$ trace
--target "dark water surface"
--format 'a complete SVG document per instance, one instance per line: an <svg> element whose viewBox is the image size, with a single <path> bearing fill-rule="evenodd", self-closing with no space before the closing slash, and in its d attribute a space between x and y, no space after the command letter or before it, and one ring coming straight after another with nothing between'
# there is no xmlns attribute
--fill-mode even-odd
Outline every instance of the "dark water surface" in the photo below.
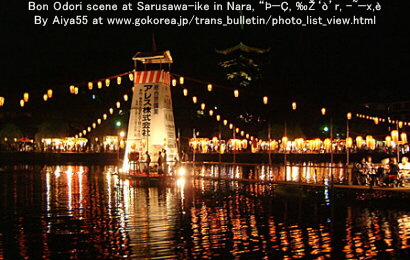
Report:
<svg viewBox="0 0 410 260"><path fill-rule="evenodd" d="M394 194L332 191L328 188L304 188L254 183L250 184L227 181L213 181L182 179L170 179L148 183L141 181L123 180L112 174L114 167L91 166L18 166L5 168L0 171L0 259L192 259L410 259L410 200Z"/></svg>

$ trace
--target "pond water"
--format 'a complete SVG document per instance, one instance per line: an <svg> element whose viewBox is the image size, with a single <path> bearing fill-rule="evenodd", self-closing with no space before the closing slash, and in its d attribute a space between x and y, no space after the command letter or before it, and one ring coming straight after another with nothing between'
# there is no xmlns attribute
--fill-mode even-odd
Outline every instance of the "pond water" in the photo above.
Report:
<svg viewBox="0 0 410 260"><path fill-rule="evenodd" d="M343 192L332 190L328 187L301 187L227 181L194 180L189 178L164 179L158 181L126 180L112 174L116 168L108 166L16 166L4 168L0 173L0 259L207 259L409 259L410 246L410 201L403 195L393 195L380 192L372 194L354 191ZM227 167L226 173L244 172L248 170ZM209 168L197 167L196 173L209 174Z"/></svg>

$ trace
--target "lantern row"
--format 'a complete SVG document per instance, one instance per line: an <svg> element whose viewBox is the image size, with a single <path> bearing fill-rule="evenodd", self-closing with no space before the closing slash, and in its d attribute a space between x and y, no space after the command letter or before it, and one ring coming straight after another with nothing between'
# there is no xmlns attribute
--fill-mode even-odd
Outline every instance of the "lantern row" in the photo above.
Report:
<svg viewBox="0 0 410 260"><path fill-rule="evenodd" d="M228 124L228 120L226 119L222 119L221 115L217 114L215 115L215 111L213 109L209 109L208 112L209 116L213 117L214 116L214 114L217 122L221 122L224 126L228 126L233 132L247 138L248 139L253 139L254 137L244 131L237 127L236 128L232 122ZM195 105L199 103L198 97L196 96L192 96L192 101ZM200 106L201 110L205 111L206 109L206 103L202 102L201 101ZM183 88L183 94L185 97L189 97L187 88ZM180 85L184 84L184 78L180 76L179 81ZM208 86L208 90L212 92L212 86L210 83ZM174 82L175 80L176 79L171 80ZM176 82L175 85L176 87Z"/></svg>
<svg viewBox="0 0 410 260"><path fill-rule="evenodd" d="M111 107L108 109L108 113L104 113L103 112L102 117L97 118L93 123L82 131L75 135L75 138L83 137L84 136L88 134L86 133L91 133L93 129L96 129L98 125L101 125L103 121L107 120L109 115L113 115L114 113L114 109L115 108ZM115 107L118 109L122 108L121 107L121 103L122 102L118 101L115 103ZM123 98L126 103L129 99L127 94L125 94Z"/></svg>
<svg viewBox="0 0 410 260"><path fill-rule="evenodd" d="M127 72L121 74L110 77L107 78L103 80L93 81L88 82L88 90L92 90L95 84L97 85L98 89L102 89L103 83L104 81L105 86L108 87L111 85L111 80L115 79L117 84L117 85L121 85L123 76L128 75L129 80L132 82L134 81L134 76L133 72ZM27 102L29 102L30 95L29 92L24 92L22 97L19 102L20 106L20 107L24 107ZM44 101L47 101L53 97L53 91L52 89L48 89L47 91L42 97ZM79 87L75 85L71 85L70 84L69 89L70 94L78 95L79 91ZM5 103L5 97L1 96L0 97L0 107L3 107Z"/></svg>
<svg viewBox="0 0 410 260"><path fill-rule="evenodd" d="M359 118L374 121L374 122L376 125L380 123L380 122L385 123L393 124L399 126L397 127L401 128L404 126L410 126L410 122L406 122L398 120L384 119L386 118L377 117L361 114L356 114L356 117Z"/></svg>
<svg viewBox="0 0 410 260"><path fill-rule="evenodd" d="M95 83L98 89L102 89L103 87L103 81L105 86L106 87L110 87L113 79L114 80L115 80L117 85L121 85L122 83L122 77L126 75L128 75L129 80L132 82L134 81L134 73L132 72L127 72L115 76L109 77L103 80L91 81L87 84L89 90L93 90ZM77 95L79 91L79 87L74 84L69 86L69 90L70 94L72 94Z"/></svg>

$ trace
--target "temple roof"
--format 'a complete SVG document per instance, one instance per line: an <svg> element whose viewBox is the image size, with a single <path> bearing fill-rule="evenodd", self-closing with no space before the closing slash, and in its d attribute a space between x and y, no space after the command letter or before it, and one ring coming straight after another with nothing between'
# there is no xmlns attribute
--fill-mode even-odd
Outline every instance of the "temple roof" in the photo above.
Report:
<svg viewBox="0 0 410 260"><path fill-rule="evenodd" d="M228 54L239 50L240 51L249 53L252 52L260 54L262 54L270 51L270 48L264 49L257 48L255 47L251 47L240 42L240 43L235 46L232 47L224 50L216 50L216 52L222 54L226 55Z"/></svg>
<svg viewBox="0 0 410 260"><path fill-rule="evenodd" d="M142 52L138 52L134 55L132 59L135 61L139 61L143 63L144 64L152 64L173 63L173 60L169 50L165 51L160 51Z"/></svg>

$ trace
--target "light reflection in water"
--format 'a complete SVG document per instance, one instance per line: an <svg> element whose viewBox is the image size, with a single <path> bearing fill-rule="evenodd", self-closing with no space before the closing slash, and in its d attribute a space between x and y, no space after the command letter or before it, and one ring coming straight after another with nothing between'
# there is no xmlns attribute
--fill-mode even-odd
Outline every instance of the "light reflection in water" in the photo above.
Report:
<svg viewBox="0 0 410 260"><path fill-rule="evenodd" d="M410 233L410 210L360 205L355 202L334 201L331 189L327 187L310 191L280 188L270 184L248 184L226 181L194 180L186 177L148 183L140 180L124 179L112 174L113 167L49 166L40 171L25 169L23 174L18 171L0 174L0 194L3 198L0 202L2 216L0 228L0 256L7 259L24 258L152 258L175 259L209 258L230 259L250 258L261 259L292 259L296 258L323 259L387 259L408 256ZM246 174L249 169L225 166L213 166L208 168L199 168L197 172L206 175ZM300 169L288 167L288 177L309 181L316 178L315 173L306 164ZM280 168L262 166L252 171L254 178L276 179ZM319 180L325 180L328 172L320 170L317 174Z"/></svg>

